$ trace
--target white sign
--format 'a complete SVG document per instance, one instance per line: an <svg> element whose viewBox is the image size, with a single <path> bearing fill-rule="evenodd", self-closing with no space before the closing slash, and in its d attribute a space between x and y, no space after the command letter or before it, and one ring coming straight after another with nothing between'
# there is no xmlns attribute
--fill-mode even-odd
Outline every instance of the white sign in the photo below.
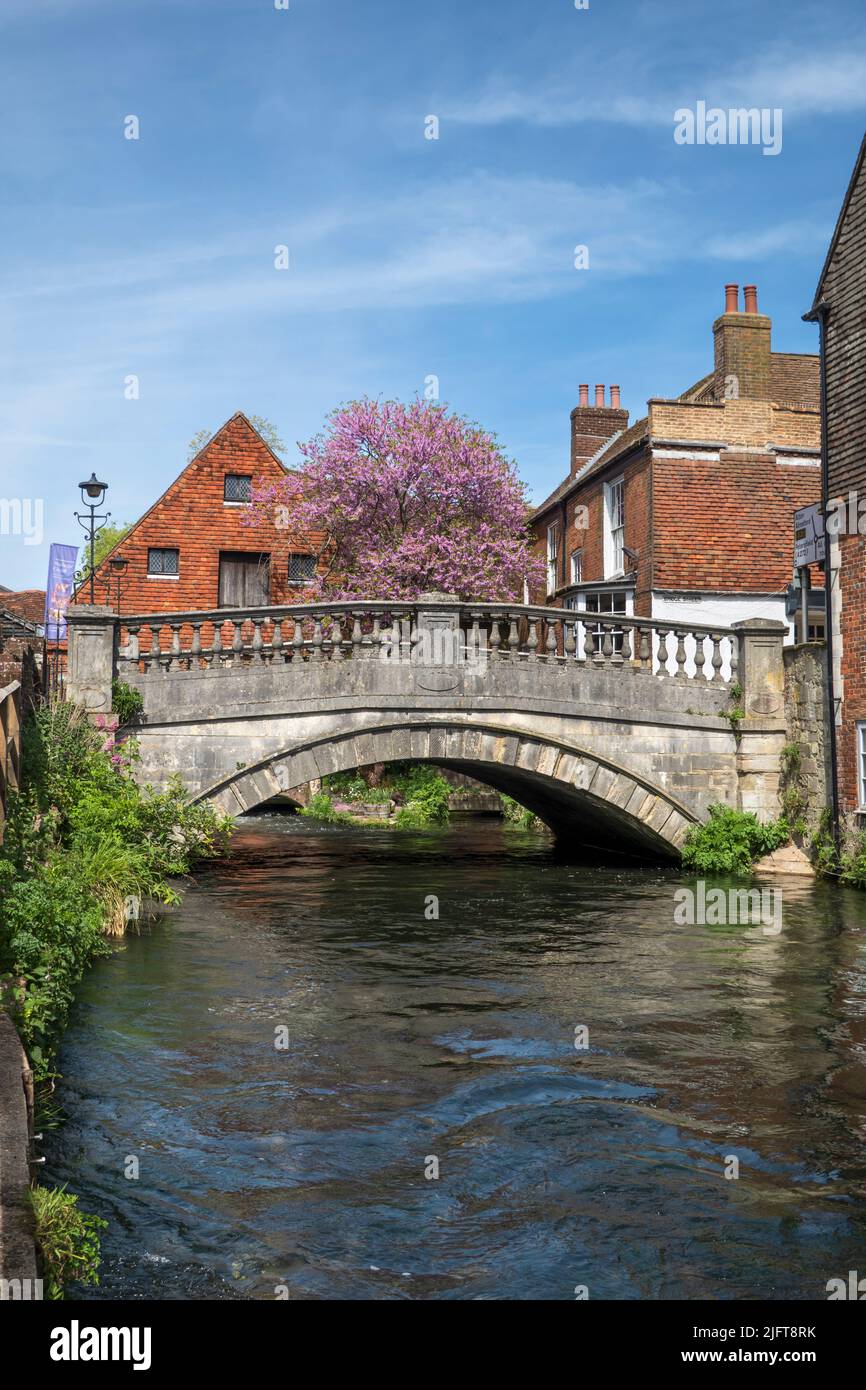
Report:
<svg viewBox="0 0 866 1390"><path fill-rule="evenodd" d="M825 559L825 535L824 518L820 504L816 503L796 511L794 516L795 532L794 565L799 568Z"/></svg>

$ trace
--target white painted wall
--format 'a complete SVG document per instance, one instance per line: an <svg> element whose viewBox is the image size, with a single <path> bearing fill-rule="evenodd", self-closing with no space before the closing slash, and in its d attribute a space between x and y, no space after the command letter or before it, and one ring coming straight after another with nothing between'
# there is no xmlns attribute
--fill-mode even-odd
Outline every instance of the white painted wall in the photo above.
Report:
<svg viewBox="0 0 866 1390"><path fill-rule="evenodd" d="M698 597L680 598L664 593L652 592L652 617L695 625L729 627L735 623L753 618L766 618L786 623L787 631L783 640L785 645L793 644L795 638L793 621L786 616L784 599L758 595L726 594L715 592ZM693 638L688 638L685 645L687 654L686 671L690 677L695 674L695 643ZM730 680L730 642L726 639L721 645L723 663L721 674L723 679ZM669 652L675 651L675 639L669 639ZM668 670L675 669L672 657L668 663Z"/></svg>
<svg viewBox="0 0 866 1390"><path fill-rule="evenodd" d="M737 622L753 618L763 618L786 622L788 629L784 644L791 644L795 641L793 622L786 616L784 599L757 595L711 593L697 598L680 599L665 593L652 592L652 616L660 619L690 622L704 626L716 624L728 627Z"/></svg>

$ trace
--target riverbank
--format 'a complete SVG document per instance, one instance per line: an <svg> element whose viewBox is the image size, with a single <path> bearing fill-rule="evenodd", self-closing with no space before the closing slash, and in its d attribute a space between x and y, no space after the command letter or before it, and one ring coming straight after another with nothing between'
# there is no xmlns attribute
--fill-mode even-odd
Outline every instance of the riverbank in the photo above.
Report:
<svg viewBox="0 0 866 1390"><path fill-rule="evenodd" d="M78 707L57 701L35 711L24 729L20 786L9 799L4 838L0 850L0 1019L3 1025L2 1111L7 1135L0 1189L0 1236L4 1260L20 1263L22 1231L34 1231L46 1257L46 1283L58 1294L69 1249L95 1274L98 1220L78 1210L72 1194L26 1184L22 1198L21 1175L28 1167L27 1139L22 1142L20 1104L22 1066L33 1082L33 1102L38 1113L57 1079L57 1050L82 978L99 958L111 953L128 928L141 925L150 904L164 905L179 901L174 879L187 874L194 862L224 853L231 824L208 806L192 807L179 784L160 794L140 789L134 778L136 744L116 745L113 724L97 726Z"/></svg>
<svg viewBox="0 0 866 1390"><path fill-rule="evenodd" d="M8 1016L0 1011L0 1302L6 1298L34 1298L38 1296L36 1281L38 1277L35 1222L29 1198L32 1131L33 1076L18 1034Z"/></svg>

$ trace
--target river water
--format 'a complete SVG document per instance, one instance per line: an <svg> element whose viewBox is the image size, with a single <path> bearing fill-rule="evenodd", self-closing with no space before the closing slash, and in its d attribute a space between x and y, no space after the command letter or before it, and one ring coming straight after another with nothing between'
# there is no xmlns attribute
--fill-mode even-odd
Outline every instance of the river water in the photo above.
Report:
<svg viewBox="0 0 866 1390"><path fill-rule="evenodd" d="M270 813L239 824L230 860L203 869L179 910L124 944L88 974L61 1056L66 1125L46 1136L44 1182L68 1181L84 1208L108 1217L102 1285L82 1297L239 1298L573 1299L579 1285L594 1299L824 1299L826 1280L866 1266L866 895L786 880L781 934L756 926L678 926L673 892L691 881L670 870L590 868L561 860L548 837L478 820L420 833L322 826ZM588 1028L588 1047L574 1047L579 1028Z"/></svg>

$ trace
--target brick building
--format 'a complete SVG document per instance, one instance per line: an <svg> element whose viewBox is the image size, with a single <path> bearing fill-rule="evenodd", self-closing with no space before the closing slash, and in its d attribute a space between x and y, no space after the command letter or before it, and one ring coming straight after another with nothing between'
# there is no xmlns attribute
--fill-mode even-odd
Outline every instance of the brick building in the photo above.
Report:
<svg viewBox="0 0 866 1390"><path fill-rule="evenodd" d="M746 286L742 311L737 285L727 285L724 312L714 321L714 369L675 399L651 398L646 415L631 425L617 386L596 386L594 403L590 405L588 385L581 385L578 405L571 411L571 464L569 476L532 514L537 547L547 561L546 594L534 594L535 601L593 611L726 625L751 617L782 619L794 629L785 604L793 577L793 512L820 498L820 398L818 356L773 352L770 318L758 311L756 287ZM809 617L813 637L823 631L822 591L818 588Z"/></svg>
<svg viewBox="0 0 866 1390"><path fill-rule="evenodd" d="M242 413L237 413L222 426L96 569L96 601L116 603L117 577L109 561L119 557L128 562L120 577L122 613L141 613L200 610L232 606L255 606L289 602L299 597L317 572L314 550L286 553L275 525L263 521L251 526L245 518L254 484L282 479L289 472ZM88 584L79 589L78 601L88 602Z"/></svg>
<svg viewBox="0 0 866 1390"><path fill-rule="evenodd" d="M833 751L836 814L844 834L866 828L866 561L866 241L866 141L864 137L811 307L805 317L820 324L821 371L825 402L822 500L826 513L831 621L828 636L831 699L835 713Z"/></svg>

